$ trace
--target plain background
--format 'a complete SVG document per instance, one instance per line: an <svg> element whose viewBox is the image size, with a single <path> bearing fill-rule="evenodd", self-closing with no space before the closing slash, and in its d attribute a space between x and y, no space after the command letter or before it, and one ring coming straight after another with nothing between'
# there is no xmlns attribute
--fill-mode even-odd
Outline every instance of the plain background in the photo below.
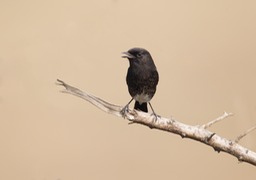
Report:
<svg viewBox="0 0 256 180"><path fill-rule="evenodd" d="M160 80L156 94L151 102L156 112L165 117L174 117L184 123L195 125L204 124L221 115L226 111L236 114L209 129L229 139L234 139L245 130L255 125L256 117L255 93L256 89L255 79L256 75L256 1L220 0L213 1L195 0L170 1L132 0L101 0L93 1L71 0L47 0L43 1L25 0L1 0L0 5L0 152L0 179L11 180L40 180L125 179L206 179L210 180L221 179L256 179L255 167L246 163L238 163L237 159L225 153L217 153L211 148L200 143L171 134L138 125L128 125L128 121L102 112L84 100L58 92L64 88L54 85L57 78L115 104L125 105L130 99L125 80L128 64L127 60L121 58L121 53L133 47L144 47L151 52L160 75ZM256 152L256 131L241 140L242 145Z"/></svg>

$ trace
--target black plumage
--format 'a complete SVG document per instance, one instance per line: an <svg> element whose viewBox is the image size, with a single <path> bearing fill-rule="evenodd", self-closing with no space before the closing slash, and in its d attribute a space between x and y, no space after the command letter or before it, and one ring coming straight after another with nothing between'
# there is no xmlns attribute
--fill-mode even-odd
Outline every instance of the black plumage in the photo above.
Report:
<svg viewBox="0 0 256 180"><path fill-rule="evenodd" d="M146 112L148 112L147 105L148 102L154 114L156 114L155 113L150 103L150 101L154 95L156 91L156 89L159 79L158 71L150 54L146 49L140 48L133 48L123 53L123 58L128 58L130 66L129 66L126 78L126 80L128 87L129 92L132 97L132 98L129 103L125 106L124 111L132 101L133 99L135 100L135 104L134 109L140 110Z"/></svg>

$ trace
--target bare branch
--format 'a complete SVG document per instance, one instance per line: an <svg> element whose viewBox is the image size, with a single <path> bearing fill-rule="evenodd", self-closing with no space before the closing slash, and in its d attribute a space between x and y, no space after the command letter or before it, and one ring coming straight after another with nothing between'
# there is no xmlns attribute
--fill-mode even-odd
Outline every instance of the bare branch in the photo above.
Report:
<svg viewBox="0 0 256 180"><path fill-rule="evenodd" d="M206 129L210 127L214 124L221 121L222 120L233 115L232 113L223 112L225 113L221 116L213 120L208 123L201 126L202 128Z"/></svg>
<svg viewBox="0 0 256 180"><path fill-rule="evenodd" d="M153 116L150 115L150 114L134 110L128 109L127 113L123 115L121 111L123 107L112 104L105 101L99 98L84 92L76 88L69 85L61 80L57 80L58 82L57 84L65 87L65 89L60 92L71 94L75 96L79 97L89 102L105 112L118 116L118 117L123 116L133 123L136 123L160 130L165 131L179 135L183 138L189 138L200 142L213 147L215 151L220 152L220 151L225 152L238 158L239 161L246 162L256 166L256 153L242 146L235 142L231 141L205 129L215 123L231 115L231 113L224 113L223 115L207 124L202 126L193 126L182 123L172 118L171 119L160 117L155 121Z"/></svg>
<svg viewBox="0 0 256 180"><path fill-rule="evenodd" d="M236 144L237 143L244 137L254 130L256 129L256 125L250 128L242 134L238 136L235 140Z"/></svg>
<svg viewBox="0 0 256 180"><path fill-rule="evenodd" d="M121 116L120 112L121 108L120 106L114 105L107 102L99 98L82 91L74 87L73 87L58 79L57 80L57 85L60 85L65 87L66 89L61 91L62 93L66 93L71 94L75 96L79 97L91 103L102 110L108 113L111 113L118 116Z"/></svg>

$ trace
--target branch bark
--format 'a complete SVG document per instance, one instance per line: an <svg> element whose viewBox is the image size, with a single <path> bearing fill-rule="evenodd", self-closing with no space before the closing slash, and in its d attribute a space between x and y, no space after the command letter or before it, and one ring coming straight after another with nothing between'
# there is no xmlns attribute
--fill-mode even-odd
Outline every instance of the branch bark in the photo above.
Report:
<svg viewBox="0 0 256 180"><path fill-rule="evenodd" d="M154 117L147 113L129 109L125 114L122 114L121 111L123 107L109 103L95 96L89 94L69 85L63 81L57 79L57 84L66 88L60 92L73 95L83 99L89 102L105 112L115 115L119 117L123 117L131 122L140 124L156 129L160 130L165 131L179 135L183 138L187 138L195 140L205 144L212 147L215 151L220 152L225 152L237 158L241 162L246 162L256 166L256 153L240 145L234 140L229 140L214 133L206 129L215 123L228 117L232 115L231 113L225 113L221 116L210 122L205 125L199 126L194 126L185 124L178 121L172 118L168 119L169 118L160 117L155 121Z"/></svg>

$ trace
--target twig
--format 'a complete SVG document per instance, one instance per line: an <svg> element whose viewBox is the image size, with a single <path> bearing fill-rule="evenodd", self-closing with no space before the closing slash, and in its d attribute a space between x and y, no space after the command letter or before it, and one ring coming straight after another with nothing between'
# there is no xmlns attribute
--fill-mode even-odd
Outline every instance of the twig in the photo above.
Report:
<svg viewBox="0 0 256 180"><path fill-rule="evenodd" d="M162 117L157 119L157 121L154 120L154 117L147 113L142 112L134 110L129 109L124 115L130 122L141 124L153 128L160 130L165 131L179 135L184 138L189 138L200 142L213 147L215 151L220 152L220 151L225 152L238 158L239 161L246 162L256 166L256 153L242 146L235 142L231 141L216 134L206 129L205 128L210 126L215 123L231 115L231 113L225 113L220 117L203 126L204 128L201 127L188 125L180 122L172 118L170 119ZM69 85L61 80L57 80L57 84L65 87L65 89L60 92L71 94L75 96L79 97L89 102L105 112L115 115L119 117L123 115L121 111L123 107L112 104L105 101L99 98L84 92L76 88Z"/></svg>
<svg viewBox="0 0 256 180"><path fill-rule="evenodd" d="M213 120L208 123L201 126L202 128L206 129L210 127L214 124L228 117L234 115L231 113L223 112L225 113L221 116Z"/></svg>
<svg viewBox="0 0 256 180"><path fill-rule="evenodd" d="M235 140L236 144L237 143L244 137L254 130L256 129L256 125L250 128L242 134L238 136Z"/></svg>
<svg viewBox="0 0 256 180"><path fill-rule="evenodd" d="M66 93L71 94L75 96L79 97L91 103L102 110L108 113L110 113L114 114L118 116L123 116L120 114L121 106L114 105L107 102L99 98L82 91L77 88L71 86L65 83L64 81L57 79L57 83L55 84L63 86L67 89L61 91L62 93Z"/></svg>

